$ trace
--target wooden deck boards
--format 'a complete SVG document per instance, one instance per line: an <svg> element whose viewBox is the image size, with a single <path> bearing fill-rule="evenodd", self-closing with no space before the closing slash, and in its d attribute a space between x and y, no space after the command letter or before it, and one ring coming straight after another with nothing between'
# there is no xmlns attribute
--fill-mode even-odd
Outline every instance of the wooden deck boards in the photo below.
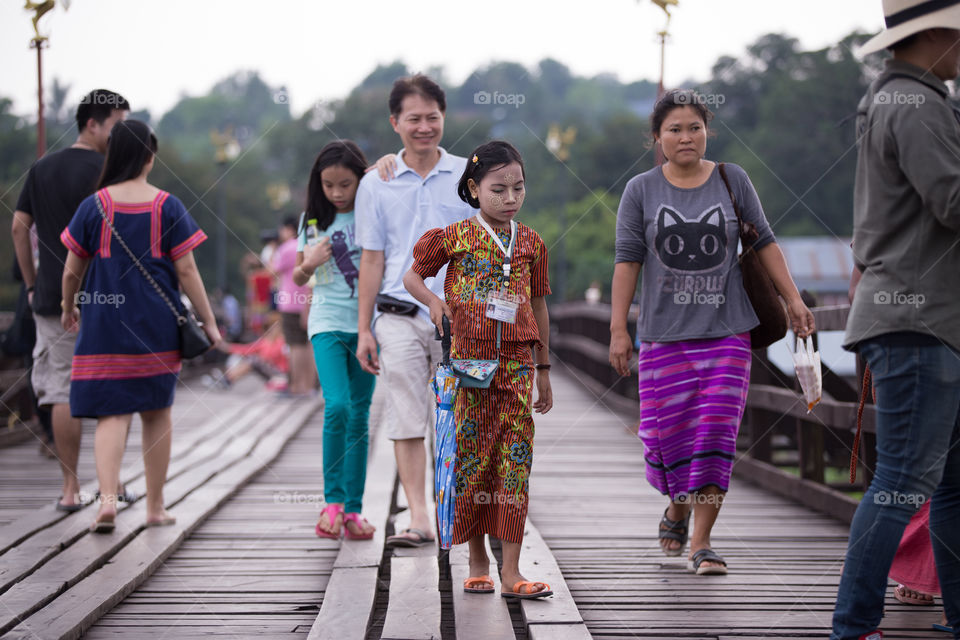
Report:
<svg viewBox="0 0 960 640"><path fill-rule="evenodd" d="M278 458L192 533L150 578L87 631L84 638L149 637L186 639L211 636L268 638L296 633L305 637L318 612L340 546L336 541L317 538L313 532L322 495L319 459L322 433L322 412L317 412L283 451Z"/></svg>
<svg viewBox="0 0 960 640"><path fill-rule="evenodd" d="M731 573L724 577L697 577L687 572L685 558L664 557L654 535L666 500L648 486L643 476L642 447L635 433L635 418L610 411L568 373L554 373L554 394L559 404L549 415L538 416L530 516L567 583L552 599L521 605L531 640L578 638L823 638L828 632L848 529L839 522L735 479L714 532L713 545L730 563ZM382 497L392 484L392 450L373 451L367 488L378 487L366 506L380 531L375 541L347 548L312 535L322 496L321 452L322 412L317 412L269 465L244 486L249 472L240 467L215 476L184 497L181 509L192 509L190 500L238 486L243 487L180 542L172 529L140 532L140 543L176 546L145 581L104 614L83 635L90 638L306 637L314 626L315 637L345 637L328 628L347 607L370 611L390 498ZM91 508L67 519L50 508L59 493L59 469L38 456L33 442L0 451L0 543L25 518L38 519L54 546L78 539L73 522L89 521ZM201 474L204 435L211 418L237 406L237 394L204 395L191 391L177 397L174 444L196 441L181 460L196 460L197 468L181 463L180 474ZM888 637L939 638L929 625L939 619L941 609L902 606L890 597L883 626ZM96 572L67 593L80 605L84 594L118 589L118 582ZM550 581L549 559L523 555L526 577ZM12 561L16 549L38 553L43 545L21 543L0 557L0 581L21 563ZM81 479L88 486L92 483L92 431L87 431L81 458ZM139 433L133 432L124 465L138 483ZM56 619L47 627L20 626L12 637L55 637ZM500 631L507 637L502 599L494 596ZM134 533L139 519L135 506L125 518ZM453 607L463 612L471 599L456 597ZM482 619L464 615L457 621L475 627ZM452 589L459 590L463 567L456 569ZM414 565L420 554L393 560ZM323 605L328 612L320 629L318 615ZM45 575L42 568L32 577L36 582Z"/></svg>
<svg viewBox="0 0 960 640"><path fill-rule="evenodd" d="M553 379L557 408L545 416L537 417L530 514L557 560L586 625L594 638L616 638L827 637L849 530L843 524L735 478L711 538L714 547L731 564L728 577L699 577L687 572L685 556L670 559L660 552L655 532L667 500L645 482L641 443L636 435L636 418L609 410L561 367ZM929 626L940 617L941 608L906 607L889 596L883 627L888 637L942 638Z"/></svg>

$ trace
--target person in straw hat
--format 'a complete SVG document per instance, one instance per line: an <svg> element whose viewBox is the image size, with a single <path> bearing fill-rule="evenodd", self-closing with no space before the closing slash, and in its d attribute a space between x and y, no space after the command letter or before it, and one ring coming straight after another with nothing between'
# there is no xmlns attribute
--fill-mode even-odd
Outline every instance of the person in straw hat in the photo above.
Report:
<svg viewBox="0 0 960 640"><path fill-rule="evenodd" d="M960 638L960 302L955 283L960 269L960 121L949 100L946 82L960 75L960 0L883 0L886 29L863 46L862 55L890 48L893 55L859 104L857 123L858 156L854 200L854 259L862 273L851 306L843 347L860 353L870 367L876 392L878 460L874 477L855 514L834 614L832 639L883 638L879 630L890 567L908 520L931 496L930 530L947 620L955 638Z"/></svg>

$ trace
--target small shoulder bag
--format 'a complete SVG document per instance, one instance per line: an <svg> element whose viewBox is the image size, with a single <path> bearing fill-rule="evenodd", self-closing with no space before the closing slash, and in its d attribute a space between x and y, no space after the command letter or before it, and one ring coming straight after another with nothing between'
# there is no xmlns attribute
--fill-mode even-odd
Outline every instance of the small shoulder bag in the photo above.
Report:
<svg viewBox="0 0 960 640"><path fill-rule="evenodd" d="M188 359L202 355L212 347L211 341L192 313L185 309L179 311L145 267L141 263L119 234L111 221L103 209L99 196L95 196L95 201L100 214L121 246L174 315L178 327L181 357Z"/></svg>
<svg viewBox="0 0 960 640"><path fill-rule="evenodd" d="M444 315L442 322L444 334L441 338L444 364L450 366L453 373L459 378L461 387L470 388L489 388L499 365L499 358L491 360L473 359L450 359L450 353L451 337L450 320ZM499 355L501 339L502 322L497 321L496 339L497 353Z"/></svg>

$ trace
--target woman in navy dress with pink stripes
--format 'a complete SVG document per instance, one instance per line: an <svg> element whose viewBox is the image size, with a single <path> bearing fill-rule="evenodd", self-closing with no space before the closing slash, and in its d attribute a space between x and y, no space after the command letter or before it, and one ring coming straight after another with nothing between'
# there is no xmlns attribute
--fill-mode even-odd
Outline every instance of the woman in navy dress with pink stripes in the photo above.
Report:
<svg viewBox="0 0 960 640"><path fill-rule="evenodd" d="M175 520L164 508L162 492L170 456L172 427L171 410L181 359L177 321L173 312L129 256L116 236L120 237L174 305L179 304L181 287L195 308L210 340L215 344L221 339L192 251L207 238L177 198L146 182L157 152L156 136L147 124L134 120L119 121L112 130L97 192L83 201L60 239L69 250L63 277L62 325L68 330L79 330L72 367L70 407L74 417L96 417L95 455L100 491L100 508L90 530L100 533L112 532L117 509L117 479L133 412L141 415L146 489L146 526L173 524Z"/></svg>

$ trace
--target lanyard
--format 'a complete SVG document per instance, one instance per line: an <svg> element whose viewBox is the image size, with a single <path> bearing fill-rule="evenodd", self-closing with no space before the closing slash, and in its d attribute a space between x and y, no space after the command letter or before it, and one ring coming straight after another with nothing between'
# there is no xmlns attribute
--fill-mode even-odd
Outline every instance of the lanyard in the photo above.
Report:
<svg viewBox="0 0 960 640"><path fill-rule="evenodd" d="M476 218L480 224L492 238L494 242L504 255L503 268L503 274L508 279L510 275L510 265L516 237L516 224L514 220L510 220L510 240L506 249L499 237L486 221L482 218L481 214L477 213Z"/></svg>

